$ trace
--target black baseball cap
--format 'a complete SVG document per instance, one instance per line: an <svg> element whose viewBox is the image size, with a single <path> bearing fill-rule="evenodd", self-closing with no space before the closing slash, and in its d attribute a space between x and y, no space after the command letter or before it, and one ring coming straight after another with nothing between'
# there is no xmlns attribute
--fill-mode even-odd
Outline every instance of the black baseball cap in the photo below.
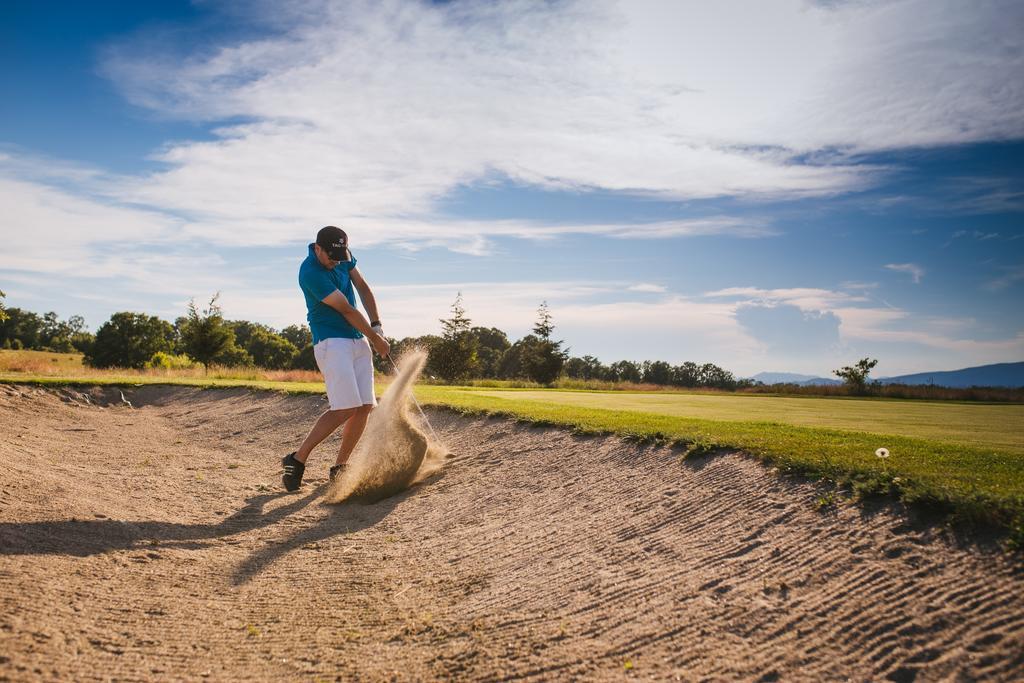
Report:
<svg viewBox="0 0 1024 683"><path fill-rule="evenodd" d="M317 235L316 242L327 254L330 259L336 261L347 261L351 260L351 255L347 247L348 241L346 233L341 229L335 226L325 226L318 231Z"/></svg>

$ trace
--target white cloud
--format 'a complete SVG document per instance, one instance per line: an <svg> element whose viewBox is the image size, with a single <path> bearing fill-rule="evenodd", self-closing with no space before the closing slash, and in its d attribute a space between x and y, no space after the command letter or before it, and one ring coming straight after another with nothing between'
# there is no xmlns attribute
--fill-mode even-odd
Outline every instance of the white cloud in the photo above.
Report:
<svg viewBox="0 0 1024 683"><path fill-rule="evenodd" d="M820 288L789 288L767 289L752 287L735 287L708 292L703 295L709 298L729 298L746 305L770 306L775 305L794 305L806 311L826 311L842 304L869 301L863 295Z"/></svg>
<svg viewBox="0 0 1024 683"><path fill-rule="evenodd" d="M0 276L12 300L40 300L44 308L67 308L69 299L106 303L107 311L134 308L174 319L183 310L168 297L199 298L238 285L239 268L225 273L225 258L204 244L190 241L182 233L183 222L165 213L131 206L37 182L12 177L12 170L26 176L60 183L71 178L96 178L89 169L56 164L47 171L35 160L9 156L0 162L0 204L4 209L0 219Z"/></svg>
<svg viewBox="0 0 1024 683"><path fill-rule="evenodd" d="M900 272L909 274L915 284L919 284L925 273L925 269L915 263L901 263L899 264L885 264L885 268L896 272Z"/></svg>
<svg viewBox="0 0 1024 683"><path fill-rule="evenodd" d="M776 233L764 221L756 219L738 219L730 217L711 217L707 218L637 223L560 223L520 220L493 220L489 221L455 220L433 223L423 220L408 220L384 218L376 220L356 220L344 225L351 228L362 246L388 245L411 250L442 246L461 253L481 255L491 252L491 238L506 237L543 241L566 235L581 234L597 235L614 239L662 239L674 237L721 236L752 238L770 236Z"/></svg>
<svg viewBox="0 0 1024 683"><path fill-rule="evenodd" d="M253 246L303 241L310 227L329 221L357 226L369 243L437 244L470 254L488 253L493 235L539 238L570 233L653 238L715 234L762 236L773 234L772 226L722 217L636 225L555 225L522 221L459 221L437 214L437 201L457 186L501 178L551 188L610 190L664 198L803 196L841 192L870 185L879 169L848 163L848 152L1024 136L1020 54L1019 3L915 0L814 6L798 0L774 3L704 2L425 3L397 0L339 3L294 0L259 4L260 37L221 39L200 49L148 30L106 52L105 70L130 100L162 116L183 117L220 125L211 141L170 141L153 155L166 170L134 176L116 176L64 163L28 164L5 152L0 164L15 168L19 181L52 185L54 181L114 207L149 207L148 221L173 226L179 237L233 244L242 233ZM118 220L108 230L94 220L82 232L102 240L119 235Z"/></svg>
<svg viewBox="0 0 1024 683"><path fill-rule="evenodd" d="M1009 337L989 340L971 338L977 327L975 319L923 316L889 305L877 306L872 299L863 295L864 288L850 287L853 292L813 288L764 289L752 287L736 287L705 293L705 297L712 299L730 299L735 311L747 306L795 306L809 315L834 314L839 320L840 346L834 349L822 349L820 355L804 360L793 358L794 367L804 362L803 372L819 372L822 364L833 364L848 355L871 353L886 357L886 374L898 374L938 367L963 367L993 362L1008 362L1024 357L1024 330ZM891 344L911 345L918 351L894 350Z"/></svg>
<svg viewBox="0 0 1024 683"><path fill-rule="evenodd" d="M627 287L628 291L651 293L662 293L666 292L666 288L661 285L650 283L638 283Z"/></svg>
<svg viewBox="0 0 1024 683"><path fill-rule="evenodd" d="M132 101L155 110L205 121L245 120L223 126L213 141L171 143L157 155L170 169L120 184L117 196L189 215L192 234L215 237L247 229L260 243L283 242L325 219L369 225L411 216L435 226L446 222L433 214L436 200L455 186L497 176L551 188L597 188L670 198L821 195L864 187L878 170L845 162L845 152L1014 137L1023 134L1020 43L1018 3L915 0L816 7L799 0L774 3L726 2L427 3L392 1L339 3L287 2L260 5L277 34L225 44L196 54L154 53L145 37L110 53L106 69ZM813 163L797 163L793 154L811 152Z"/></svg>
<svg viewBox="0 0 1024 683"><path fill-rule="evenodd" d="M103 263L97 248L104 245L127 245L129 249L144 245L153 245L169 240L175 235L178 222L161 213L107 203L74 195L59 189L0 175L0 203L4 208L0 223L4 248L0 255L0 267L41 272L74 272L85 274L110 267L111 262Z"/></svg>

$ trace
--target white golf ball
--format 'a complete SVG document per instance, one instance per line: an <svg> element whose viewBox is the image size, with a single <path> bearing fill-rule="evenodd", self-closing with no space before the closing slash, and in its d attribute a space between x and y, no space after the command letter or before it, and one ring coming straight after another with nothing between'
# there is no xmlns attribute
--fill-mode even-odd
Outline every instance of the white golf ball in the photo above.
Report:
<svg viewBox="0 0 1024 683"><path fill-rule="evenodd" d="M888 458L890 454L888 449L884 448L878 448L875 452L876 456L880 458Z"/></svg>

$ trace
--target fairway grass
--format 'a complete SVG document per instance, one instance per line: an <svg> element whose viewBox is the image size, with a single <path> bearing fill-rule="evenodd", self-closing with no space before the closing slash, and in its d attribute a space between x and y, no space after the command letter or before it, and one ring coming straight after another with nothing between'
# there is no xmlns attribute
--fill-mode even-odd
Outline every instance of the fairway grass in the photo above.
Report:
<svg viewBox="0 0 1024 683"><path fill-rule="evenodd" d="M419 384L414 391L420 402L468 413L501 415L536 424L566 427L580 434L617 434L628 439L666 443L679 447L684 456L695 457L722 449L743 450L779 467L780 471L813 476L848 485L855 495L895 494L905 501L953 513L959 520L983 522L1011 529L1011 542L1024 543L1024 448L1020 442L1024 406L890 400L859 401L846 399L719 395L591 393L550 390L515 391ZM0 373L0 383L49 386L140 385L175 385L214 388L241 387L301 394L323 394L323 383L222 379L119 376L76 378ZM890 457L882 460L874 454L879 447L889 449Z"/></svg>
<svg viewBox="0 0 1024 683"><path fill-rule="evenodd" d="M657 393L622 393L616 394L546 391L511 391L488 389L481 394L517 401L557 403L564 406L608 409L682 417L744 422L777 422L806 427L817 427L913 437L972 446L1001 448L1024 455L1024 404L991 404L945 401L903 400L882 400L867 398L778 397L764 395Z"/></svg>

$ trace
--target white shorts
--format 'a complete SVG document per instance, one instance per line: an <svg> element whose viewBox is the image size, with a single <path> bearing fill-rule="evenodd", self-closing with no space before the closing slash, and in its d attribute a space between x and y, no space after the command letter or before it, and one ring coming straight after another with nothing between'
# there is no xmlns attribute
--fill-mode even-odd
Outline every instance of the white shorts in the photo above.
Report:
<svg viewBox="0 0 1024 683"><path fill-rule="evenodd" d="M314 356L325 381L327 394L331 411L377 404L374 392L374 376L371 350L368 341L364 338L357 339L343 338L327 338L314 345Z"/></svg>

